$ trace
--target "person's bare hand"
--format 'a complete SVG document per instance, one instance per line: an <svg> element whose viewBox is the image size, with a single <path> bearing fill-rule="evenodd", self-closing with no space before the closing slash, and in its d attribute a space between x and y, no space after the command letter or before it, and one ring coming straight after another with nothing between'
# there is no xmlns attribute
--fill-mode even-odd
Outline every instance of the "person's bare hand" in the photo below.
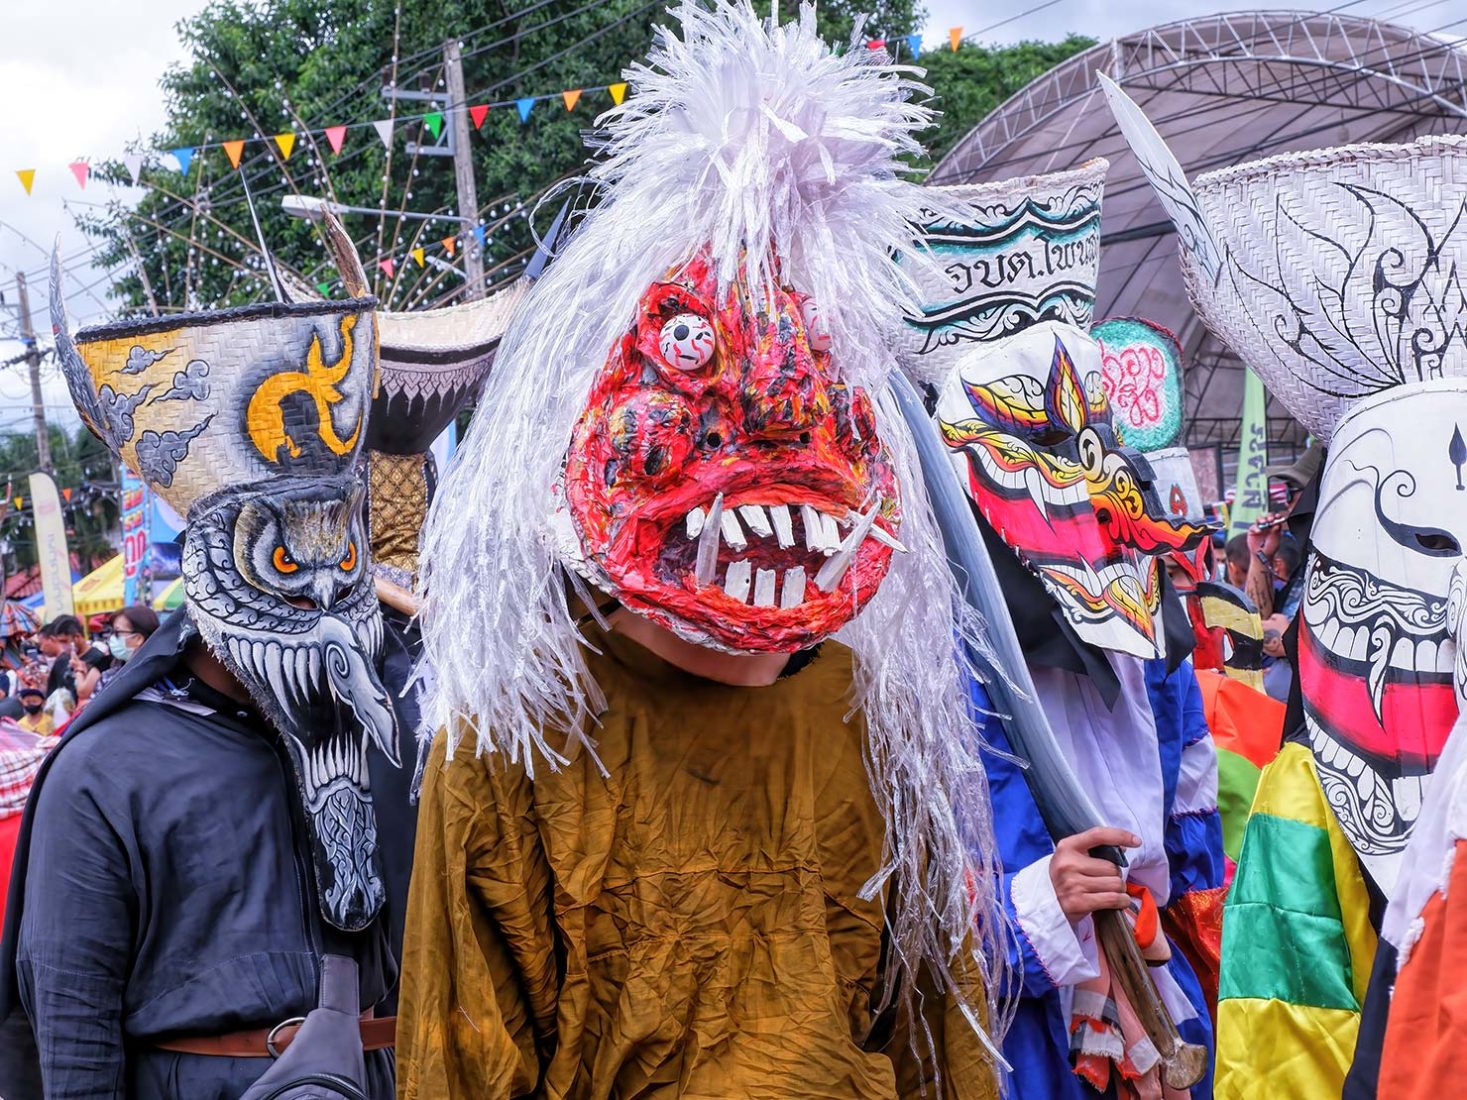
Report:
<svg viewBox="0 0 1467 1100"><path fill-rule="evenodd" d="M1250 554L1255 555L1262 553L1271 560L1279 548L1283 526L1279 521L1284 513L1270 513L1260 518L1248 531L1246 536L1247 544Z"/></svg>
<svg viewBox="0 0 1467 1100"><path fill-rule="evenodd" d="M1090 850L1103 845L1131 848L1139 846L1140 838L1122 828L1096 827L1058 841L1049 866L1051 880L1061 909L1072 924L1098 909L1124 909L1130 904L1119 868L1113 862L1089 855Z"/></svg>

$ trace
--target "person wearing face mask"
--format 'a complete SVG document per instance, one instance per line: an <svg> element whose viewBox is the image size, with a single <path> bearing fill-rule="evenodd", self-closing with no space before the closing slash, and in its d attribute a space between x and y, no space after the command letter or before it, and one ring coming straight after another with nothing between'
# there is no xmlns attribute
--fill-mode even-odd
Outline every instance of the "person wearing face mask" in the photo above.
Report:
<svg viewBox="0 0 1467 1100"><path fill-rule="evenodd" d="M44 709L46 697L45 692L39 688L28 686L22 688L19 693L24 713L18 720L19 724L28 731L47 737L53 732L54 724L52 717Z"/></svg>
<svg viewBox="0 0 1467 1100"><path fill-rule="evenodd" d="M145 605L131 605L114 614L106 647L113 661L110 667L103 671L91 692L92 697L118 676L129 659L159 627L160 621L156 613Z"/></svg>

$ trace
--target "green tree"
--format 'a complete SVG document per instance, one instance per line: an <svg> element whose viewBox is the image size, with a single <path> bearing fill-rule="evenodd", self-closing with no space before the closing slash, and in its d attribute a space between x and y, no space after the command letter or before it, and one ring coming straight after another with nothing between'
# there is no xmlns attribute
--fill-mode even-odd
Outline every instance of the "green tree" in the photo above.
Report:
<svg viewBox="0 0 1467 1100"><path fill-rule="evenodd" d="M925 136L930 164L934 164L989 113L1035 79L1073 55L1096 44L1094 39L1072 34L1054 43L1026 42L1004 47L990 47L968 44L953 52L948 46L923 52L917 62L927 70L926 82L934 89L934 105L941 113L936 128Z"/></svg>
<svg viewBox="0 0 1467 1100"><path fill-rule="evenodd" d="M217 0L179 28L192 60L164 77L169 122L146 148L199 147L235 138L296 131L296 151L285 161L269 143L247 144L242 167L250 182L265 237L279 260L312 284L334 278L311 227L282 213L278 199L294 190L389 214L345 216L380 297L396 309L441 299L462 284L455 274L418 269L401 258L419 244L441 257L437 241L461 229L452 219L423 223L390 216L400 210L448 213L457 209L452 163L448 157L408 156L405 141L433 144L430 128L417 118L402 120L390 157L369 123L392 110L380 92L385 85L416 92L443 90L442 43L454 36L463 43L465 85L469 104L542 95L525 125L513 106L492 108L472 142L481 216L489 233L485 266L491 277L512 275L533 241L524 218L534 198L553 182L578 172L585 160L582 132L610 101L605 91L588 93L572 112L560 100L559 91L615 83L626 64L647 54L654 25L665 21L663 0L463 0L458 4L397 3L391 0ZM144 172L151 189L133 214L118 206L83 223L106 243L100 262L116 266L140 258L148 278L126 275L112 289L125 309L169 311L258 300L271 292L253 253L254 234L239 177L220 148L197 155L186 177L156 164ZM914 0L831 0L820 5L821 31L834 41L848 38L857 12L875 9L867 33L897 36L919 26L924 14ZM333 124L353 124L341 153L333 155L318 131ZM419 101L399 101L397 114L417 116L430 108ZM389 253L399 260L390 277L374 261ZM121 166L99 169L119 179Z"/></svg>
<svg viewBox="0 0 1467 1100"><path fill-rule="evenodd" d="M48 427L54 479L62 493L69 548L86 570L113 556L118 521L118 496L111 456L104 445L83 426L70 433L53 424ZM0 534L10 545L4 560L6 573L28 569L37 562L33 515L27 476L38 467L36 440L32 433L18 432L0 435L0 487L9 486L9 502L0 525ZM23 506L15 507L17 497Z"/></svg>

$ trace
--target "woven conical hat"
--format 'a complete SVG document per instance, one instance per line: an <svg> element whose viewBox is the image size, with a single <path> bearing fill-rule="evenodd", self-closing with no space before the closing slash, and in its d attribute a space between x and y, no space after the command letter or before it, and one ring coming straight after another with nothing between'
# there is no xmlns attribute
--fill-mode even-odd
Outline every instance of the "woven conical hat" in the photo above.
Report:
<svg viewBox="0 0 1467 1100"><path fill-rule="evenodd" d="M1327 443L1341 418L1360 399L1394 387L1442 378L1467 376L1467 136L1429 137L1406 145L1356 145L1273 157L1202 175L1190 186L1174 158L1133 102L1108 81L1105 87L1127 138L1179 231L1183 271L1197 311L1207 326L1249 365L1306 429Z"/></svg>

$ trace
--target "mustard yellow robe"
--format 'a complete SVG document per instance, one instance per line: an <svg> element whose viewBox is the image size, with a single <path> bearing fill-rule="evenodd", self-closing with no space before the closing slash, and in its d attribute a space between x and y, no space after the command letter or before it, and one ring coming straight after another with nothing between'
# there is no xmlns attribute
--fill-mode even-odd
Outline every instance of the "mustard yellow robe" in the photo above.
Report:
<svg viewBox="0 0 1467 1100"><path fill-rule="evenodd" d="M688 675L623 637L597 634L590 667L610 703L595 734L606 779L585 753L559 773L540 765L533 781L499 755L474 756L472 731L449 763L441 735L426 768L408 918L398 1038L400 1100L499 1100L503 1098L852 1098L884 1100L917 1096L922 1072L902 1029L871 1017L883 946L883 904L856 896L879 863L884 828L864 771L860 717L848 722L851 652L829 642L807 667L767 688L731 688ZM925 1009L944 1083L928 1097L970 1100L997 1096L993 1073L978 1040L950 1001L929 995Z"/></svg>

